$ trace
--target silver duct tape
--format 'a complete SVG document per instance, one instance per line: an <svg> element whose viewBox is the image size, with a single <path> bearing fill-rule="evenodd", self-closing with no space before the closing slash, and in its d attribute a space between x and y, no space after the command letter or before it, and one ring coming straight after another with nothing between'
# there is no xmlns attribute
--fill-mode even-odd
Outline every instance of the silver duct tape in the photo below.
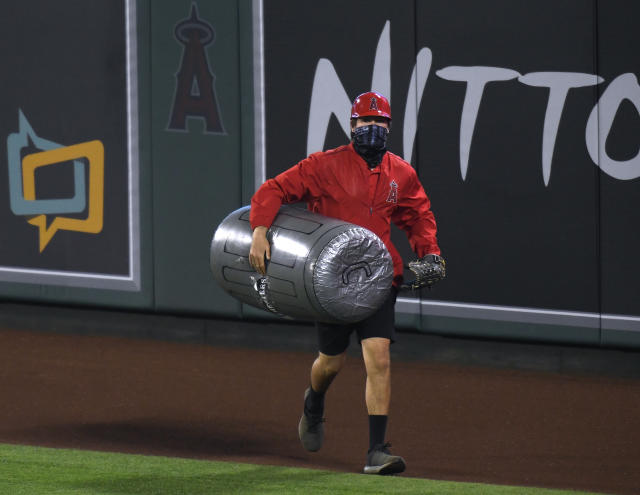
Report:
<svg viewBox="0 0 640 495"><path fill-rule="evenodd" d="M263 304L265 309L279 316L283 317L287 316L277 310L276 306L269 293L269 277L261 277L255 280L254 288Z"/></svg>
<svg viewBox="0 0 640 495"><path fill-rule="evenodd" d="M343 232L334 238L324 247L315 265L313 284L318 300L327 313L339 320L347 322L355 322L363 319L375 312L387 298L393 279L393 266L391 257L382 241L368 230L360 227L356 227Z"/></svg>

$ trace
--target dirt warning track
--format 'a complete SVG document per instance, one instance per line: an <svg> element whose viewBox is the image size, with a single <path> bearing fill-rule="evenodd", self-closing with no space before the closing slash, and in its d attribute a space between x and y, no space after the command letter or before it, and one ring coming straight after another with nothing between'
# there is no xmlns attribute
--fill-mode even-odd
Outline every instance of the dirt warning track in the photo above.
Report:
<svg viewBox="0 0 640 495"><path fill-rule="evenodd" d="M308 351L283 351L99 336L76 336L7 329L0 331L0 442L236 461L360 472L365 459L368 434L364 401L364 371L360 357L352 355L327 396L325 447L315 455L302 450L297 437L297 425L313 353ZM465 481L581 489L630 495L640 493L640 379L466 366L438 362L396 359L392 366L393 399L388 438L393 444L392 451L407 459L406 476Z"/></svg>

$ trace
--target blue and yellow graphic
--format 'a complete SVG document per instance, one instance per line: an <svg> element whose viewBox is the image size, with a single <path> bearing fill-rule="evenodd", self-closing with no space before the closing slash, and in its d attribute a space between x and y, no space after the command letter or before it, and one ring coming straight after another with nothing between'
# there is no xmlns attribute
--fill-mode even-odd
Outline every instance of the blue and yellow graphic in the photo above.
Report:
<svg viewBox="0 0 640 495"><path fill-rule="evenodd" d="M39 249L41 253L58 230L64 230L96 234L102 231L104 202L104 148L101 141L95 140L68 146L66 146L38 137L20 109L19 114L19 132L10 134L7 140L10 200L12 212L17 215L30 217L28 223L38 227L40 235ZM56 199L36 199L35 174L37 168L73 161L74 183L74 194L72 198ZM42 151L25 155L21 159L21 150L31 143ZM88 199L88 216L84 219L71 218L60 215L82 213L87 207ZM88 160L89 172L89 187L87 192L85 177L85 166L81 158ZM47 226L47 215L56 216Z"/></svg>

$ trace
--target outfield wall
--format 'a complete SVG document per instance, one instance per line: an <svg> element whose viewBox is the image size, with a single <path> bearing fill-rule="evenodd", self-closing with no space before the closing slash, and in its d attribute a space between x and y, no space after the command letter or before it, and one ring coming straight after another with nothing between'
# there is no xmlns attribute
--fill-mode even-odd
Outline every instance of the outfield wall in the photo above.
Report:
<svg viewBox="0 0 640 495"><path fill-rule="evenodd" d="M8 38L21 40L0 50L6 71L1 113L0 190L5 199L0 205L0 297L9 300L120 308L146 312L246 318L272 318L267 314L242 305L216 287L208 269L209 243L215 226L231 211L248 203L255 187L313 151L339 146L347 140L349 102L360 92L374 89L390 96L394 116L389 148L414 165L431 199L439 228L439 241L448 265L448 278L431 291L400 297L397 308L399 326L425 332L620 346L640 346L640 260L640 142L640 62L632 49L640 40L635 24L640 6L623 0L516 3L507 0L427 2L415 0L304 4L281 0L239 0L232 2L126 0L64 3L53 8L45 1L12 2L1 22ZM395 229L393 238L406 260L413 257L403 234Z"/></svg>

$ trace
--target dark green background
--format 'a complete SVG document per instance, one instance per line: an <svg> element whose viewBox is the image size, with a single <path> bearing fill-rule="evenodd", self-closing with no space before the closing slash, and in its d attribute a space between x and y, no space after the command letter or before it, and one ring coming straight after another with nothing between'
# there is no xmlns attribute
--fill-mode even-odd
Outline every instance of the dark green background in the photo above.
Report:
<svg viewBox="0 0 640 495"><path fill-rule="evenodd" d="M435 2L399 1L301 3L282 0L264 0L264 26L267 177L273 176L305 157L311 85L319 58L331 60L350 98L369 89L376 43L386 20L391 22L393 130L389 149L401 147L406 92L417 52L424 47L432 49L433 61L418 116L418 129L412 161L431 198L439 227L439 240L448 264L448 279L422 299L458 303L639 316L640 180L619 181L601 172L588 155L585 143L586 121L601 92L621 73L640 74L640 62L634 50L640 41L636 24L640 6L624 1L545 0L534 2L452 0ZM215 228L228 213L248 203L254 188L254 49L252 1L136 1L139 177L141 287L139 292L0 282L0 293L5 299L134 309L160 313L269 318L267 314L243 306L216 286L209 270L209 244ZM124 163L126 159L124 2L49 2L33 0L3 4L2 30L11 41L0 50L5 75L0 104L0 137L17 130L17 107L21 107L38 134L65 145L98 138L105 142L108 174L104 234L94 237L83 235L65 245L61 232L53 240L63 247L52 261L78 266L88 259L115 273L127 272L122 249L129 244L120 218L126 207ZM453 65L481 65L513 69L522 74L540 71L582 72L601 75L605 80L599 87L572 89L566 101L556 141L550 184L546 188L542 180L542 133L548 90L525 85L515 80L487 85L477 119L466 182L459 177L459 124L466 85L438 78L435 71ZM166 130L184 46L174 36L175 25L188 17L195 3L201 18L215 29L215 42L205 47L226 134L206 134L200 120L189 119L186 133ZM398 312L399 325L423 331L619 345L638 345L638 324L627 329L563 327ZM15 250L15 246L35 246L34 229L9 211L6 164L0 183L5 206L0 208L2 265L33 254ZM605 146L612 158L627 159L638 153L639 113L631 104L624 103ZM330 124L325 147L343 144L346 139L335 118ZM413 256L402 234L394 231L394 238L406 260ZM5 140L0 153L6 161Z"/></svg>

